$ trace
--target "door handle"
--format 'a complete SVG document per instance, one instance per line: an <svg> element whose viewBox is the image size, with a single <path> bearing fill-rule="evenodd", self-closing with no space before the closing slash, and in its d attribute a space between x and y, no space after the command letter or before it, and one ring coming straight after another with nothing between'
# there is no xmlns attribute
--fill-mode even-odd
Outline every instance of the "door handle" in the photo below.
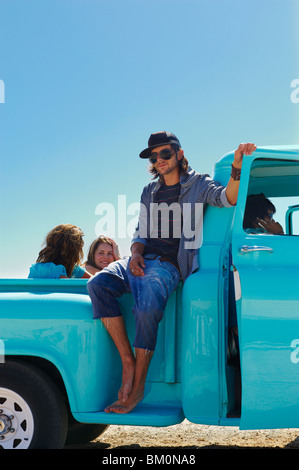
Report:
<svg viewBox="0 0 299 470"><path fill-rule="evenodd" d="M240 248L240 252L244 253L248 253L260 251L265 251L271 253L273 253L273 249L271 247L263 246L249 246L245 245Z"/></svg>

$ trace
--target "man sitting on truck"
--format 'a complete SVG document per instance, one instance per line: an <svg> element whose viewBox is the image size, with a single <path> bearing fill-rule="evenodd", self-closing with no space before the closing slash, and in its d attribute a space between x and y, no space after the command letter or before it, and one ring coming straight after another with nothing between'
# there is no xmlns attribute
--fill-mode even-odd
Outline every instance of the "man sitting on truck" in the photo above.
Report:
<svg viewBox="0 0 299 470"><path fill-rule="evenodd" d="M197 173L189 167L178 139L174 134L163 131L151 135L148 141L148 147L140 153L140 158L149 159L151 166L151 172L158 181L149 183L144 189L141 198L139 222L131 244L131 257L112 263L88 282L87 288L92 301L94 318L100 318L117 347L122 363L122 385L119 391L117 401L105 409L105 412L128 413L143 399L145 383L149 365L155 349L157 337L158 325L162 317L168 299L182 278L183 282L198 266L197 262L199 246L188 243L187 237L181 229L185 223L185 211L168 210L168 231L163 224L163 211L155 210L159 207L174 208L178 206L183 209L189 205L192 209L198 203L202 205L207 204L219 207L229 207L236 205L243 155L252 153L257 147L253 144L241 144L235 152L230 178L226 188L219 185L208 176ZM134 354L127 335L125 324L117 300L122 295L129 292L133 294L135 325Z"/></svg>

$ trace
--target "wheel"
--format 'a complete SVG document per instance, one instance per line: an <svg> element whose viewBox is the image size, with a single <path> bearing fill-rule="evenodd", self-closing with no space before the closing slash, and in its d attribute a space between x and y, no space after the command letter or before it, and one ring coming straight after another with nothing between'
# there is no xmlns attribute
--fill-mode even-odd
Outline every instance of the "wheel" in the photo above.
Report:
<svg viewBox="0 0 299 470"><path fill-rule="evenodd" d="M0 366L0 449L58 449L63 447L66 439L68 423L67 412L63 397L54 383L39 369L24 362L8 360Z"/></svg>
<svg viewBox="0 0 299 470"><path fill-rule="evenodd" d="M83 444L90 442L98 437L107 429L108 425L104 424L86 424L78 422L74 420L69 427L68 433L66 441L66 445L70 445Z"/></svg>

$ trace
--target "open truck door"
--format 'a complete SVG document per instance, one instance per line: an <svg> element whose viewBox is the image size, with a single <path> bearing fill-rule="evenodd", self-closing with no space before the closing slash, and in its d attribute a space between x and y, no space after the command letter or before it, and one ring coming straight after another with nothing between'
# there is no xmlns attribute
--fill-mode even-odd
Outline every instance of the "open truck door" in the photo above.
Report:
<svg viewBox="0 0 299 470"><path fill-rule="evenodd" d="M244 157L238 201L236 208L232 234L232 261L235 268L235 284L242 385L242 399L240 429L298 427L299 423L299 248L299 231L280 235L274 235L266 233L249 233L242 228L247 195L262 193L273 202L275 197L275 205L287 213L290 202L297 197L299 202L299 148L291 148L283 151L278 148L264 148L255 152L251 157ZM283 225L283 220L277 220Z"/></svg>

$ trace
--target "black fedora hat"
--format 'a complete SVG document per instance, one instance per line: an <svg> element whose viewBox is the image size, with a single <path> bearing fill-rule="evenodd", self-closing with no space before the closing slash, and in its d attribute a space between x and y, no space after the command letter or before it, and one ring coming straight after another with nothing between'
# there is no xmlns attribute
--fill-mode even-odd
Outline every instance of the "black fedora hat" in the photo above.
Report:
<svg viewBox="0 0 299 470"><path fill-rule="evenodd" d="M140 158L149 158L152 150L153 149L157 147L170 144L174 144L181 148L181 146L178 138L172 133L164 131L160 131L162 132L155 133L150 135L148 142L148 148L147 148L140 153Z"/></svg>

